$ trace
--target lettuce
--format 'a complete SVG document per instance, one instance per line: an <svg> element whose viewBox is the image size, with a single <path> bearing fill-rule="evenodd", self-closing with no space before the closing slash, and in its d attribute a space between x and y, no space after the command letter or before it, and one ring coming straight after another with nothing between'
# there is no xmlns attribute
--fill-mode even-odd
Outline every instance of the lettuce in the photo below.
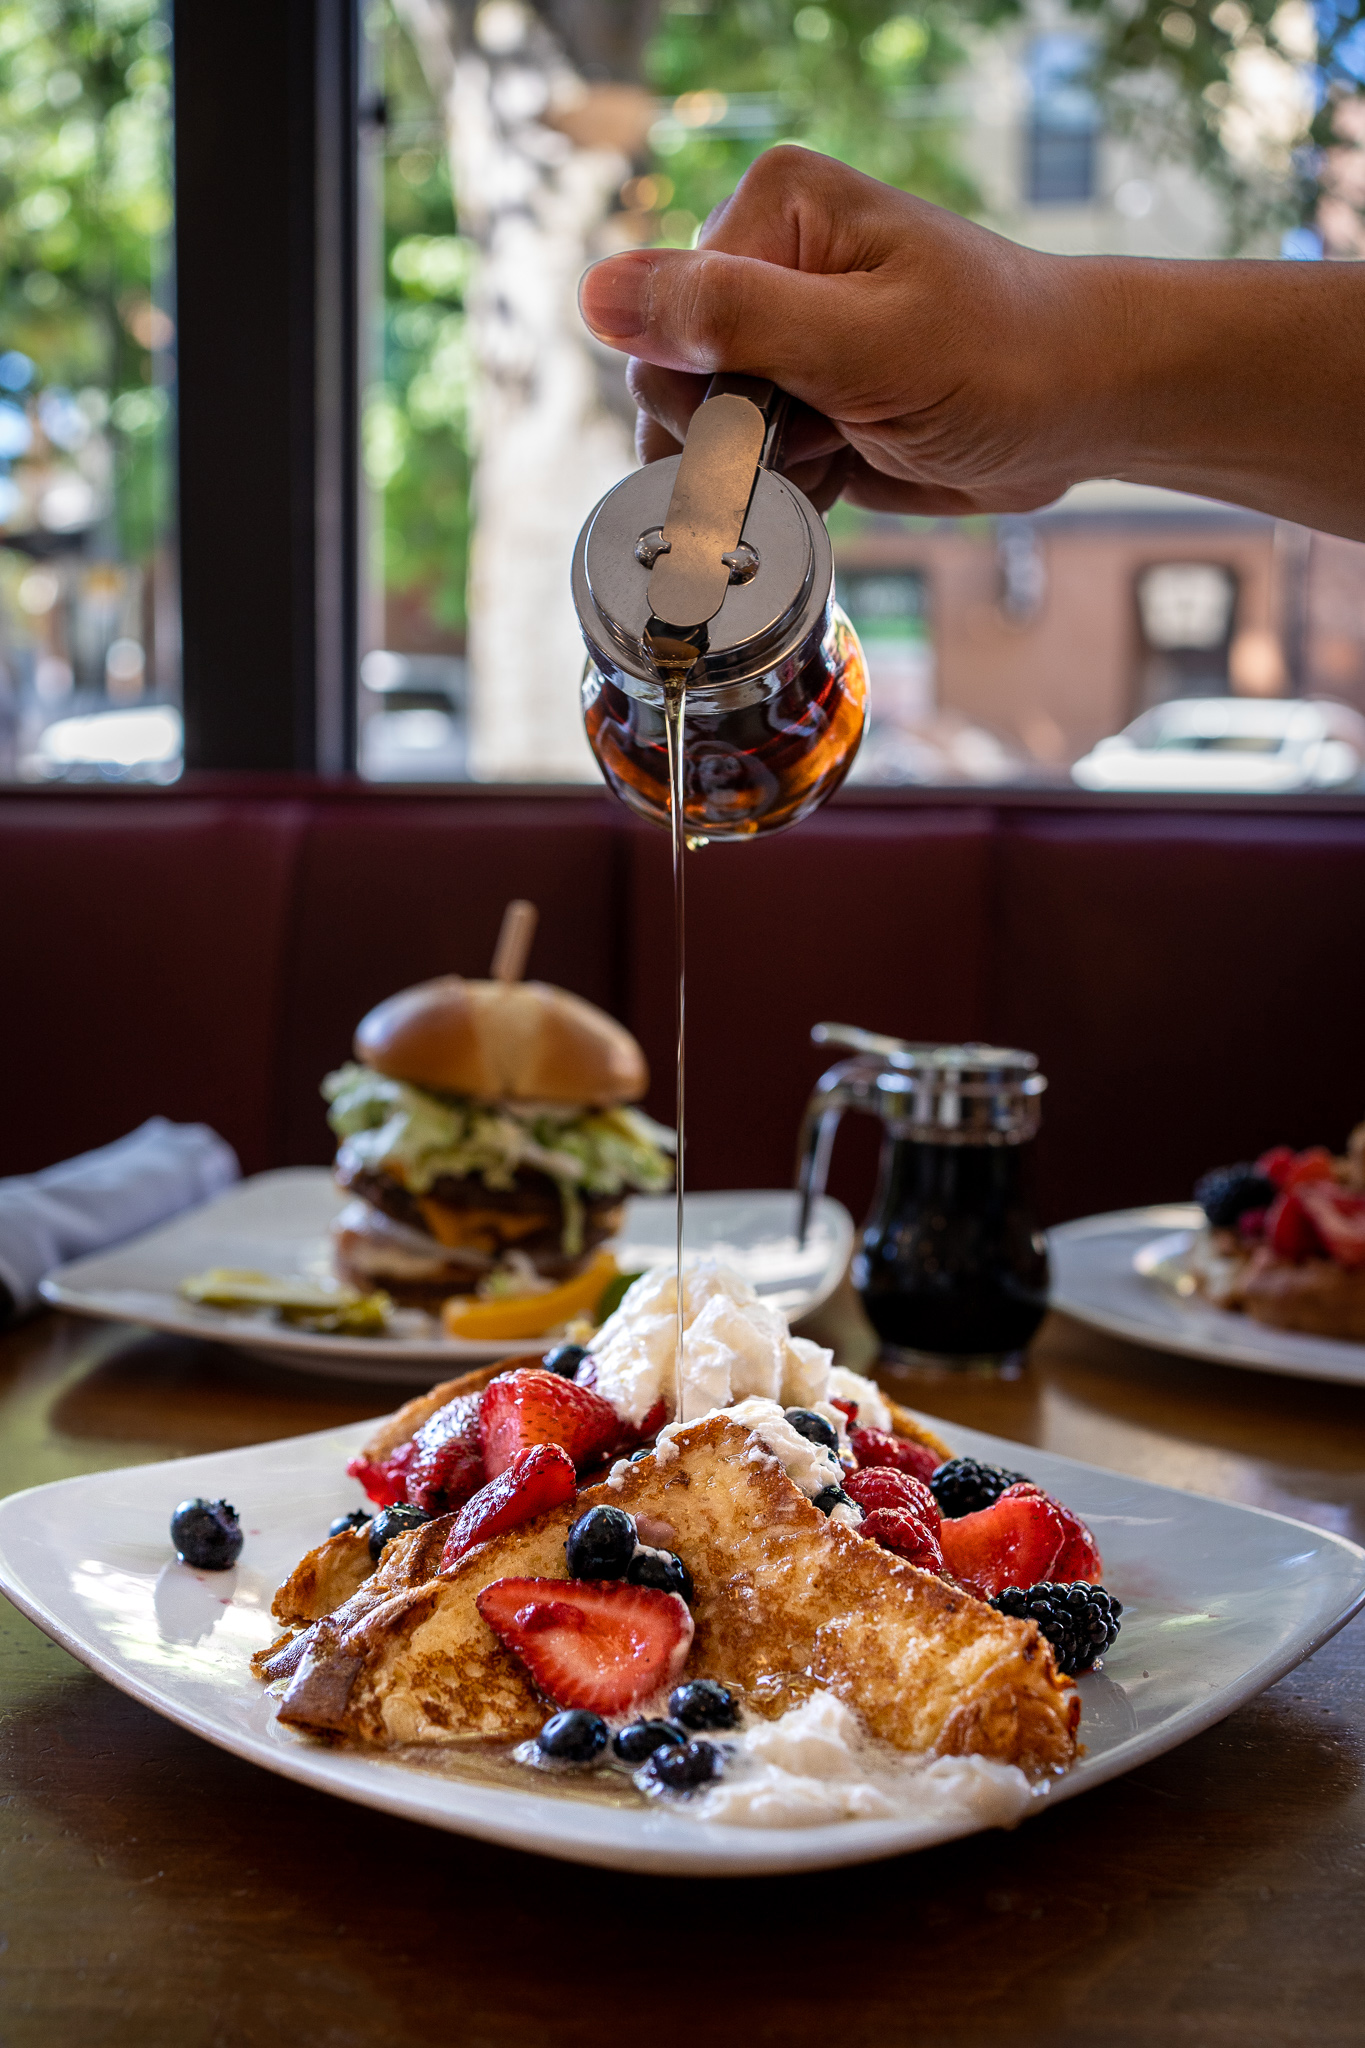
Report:
<svg viewBox="0 0 1365 2048"><path fill-rule="evenodd" d="M571 1257L582 1248L583 1197L664 1190L672 1185L674 1134L630 1106L601 1110L535 1105L486 1104L466 1097L440 1095L350 1063L325 1078L321 1092L330 1105L328 1119L350 1162L369 1169L389 1171L415 1194L426 1193L440 1176L477 1177L492 1190L510 1190L520 1168L539 1170L557 1183L564 1212L564 1251Z"/></svg>

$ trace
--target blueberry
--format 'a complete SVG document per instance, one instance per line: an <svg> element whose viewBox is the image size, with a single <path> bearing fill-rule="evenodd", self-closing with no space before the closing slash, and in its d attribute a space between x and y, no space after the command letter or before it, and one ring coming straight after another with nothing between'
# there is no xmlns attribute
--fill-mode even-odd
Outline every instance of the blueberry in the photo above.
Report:
<svg viewBox="0 0 1365 2048"><path fill-rule="evenodd" d="M813 1443L837 1454L839 1445L838 1433L834 1425L824 1417L809 1409L792 1406L784 1411L785 1420L801 1435Z"/></svg>
<svg viewBox="0 0 1365 2048"><path fill-rule="evenodd" d="M607 1505L597 1505L581 1515L568 1532L565 1547L570 1576L577 1579L619 1579L626 1575L638 1542L632 1518L621 1509Z"/></svg>
<svg viewBox="0 0 1365 2048"><path fill-rule="evenodd" d="M686 1732L674 1723L659 1719L642 1720L627 1725L615 1735L612 1746L617 1757L632 1766L641 1765L659 1749L670 1746L683 1746L687 1740Z"/></svg>
<svg viewBox="0 0 1365 2048"><path fill-rule="evenodd" d="M641 1462L654 1454L652 1446L646 1446L632 1453L628 1459L629 1463Z"/></svg>
<svg viewBox="0 0 1365 2048"><path fill-rule="evenodd" d="M543 1369L572 1380L584 1359L589 1355L585 1346L563 1342L551 1348L542 1359Z"/></svg>
<svg viewBox="0 0 1365 2048"><path fill-rule="evenodd" d="M209 1502L199 1497L182 1501L174 1512L170 1524L171 1539L182 1561L195 1568L218 1571L228 1569L236 1563L243 1546L243 1535L235 1508L223 1500Z"/></svg>
<svg viewBox="0 0 1365 2048"><path fill-rule="evenodd" d="M723 1768L723 1754L714 1743L692 1740L680 1746L668 1746L656 1750L644 1767L645 1775L655 1783L671 1791L689 1791L720 1776Z"/></svg>
<svg viewBox="0 0 1365 2048"><path fill-rule="evenodd" d="M849 1496L840 1485L831 1484L820 1491L813 1499L812 1504L826 1516L830 1515L837 1505L853 1505Z"/></svg>
<svg viewBox="0 0 1365 2048"><path fill-rule="evenodd" d="M558 1712L543 1725L536 1739L541 1755L560 1761L572 1763L589 1763L596 1759L607 1744L609 1731L606 1723L599 1715L583 1710L574 1709Z"/></svg>
<svg viewBox="0 0 1365 2048"><path fill-rule="evenodd" d="M377 1562L388 1542L426 1523L432 1518L424 1510L406 1503L398 1503L382 1509L370 1523L369 1548L371 1559Z"/></svg>
<svg viewBox="0 0 1365 2048"><path fill-rule="evenodd" d="M730 1690L716 1681L708 1679L699 1679L680 1685L669 1696L669 1709L673 1717L689 1729L722 1729L736 1726L739 1718L739 1706Z"/></svg>
<svg viewBox="0 0 1365 2048"><path fill-rule="evenodd" d="M337 1518L329 1525L328 1532L329 1537L334 1537L348 1530L359 1530L372 1520L372 1509L358 1508L350 1513Z"/></svg>
<svg viewBox="0 0 1365 2048"><path fill-rule="evenodd" d="M636 1552L628 1566L626 1576L630 1583L680 1595L686 1603L692 1603L695 1591L692 1576L683 1561L674 1553L641 1549Z"/></svg>

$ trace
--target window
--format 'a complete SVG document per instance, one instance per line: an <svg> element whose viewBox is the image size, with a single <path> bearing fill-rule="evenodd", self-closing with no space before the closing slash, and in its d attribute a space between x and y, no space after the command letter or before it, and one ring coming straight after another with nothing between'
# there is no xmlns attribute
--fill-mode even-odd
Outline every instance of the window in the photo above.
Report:
<svg viewBox="0 0 1365 2048"><path fill-rule="evenodd" d="M156 4L96 8L7 5L0 61L0 555L0 778L28 780L173 780L180 766L180 659L173 486L175 325L169 273L171 30Z"/></svg>
<svg viewBox="0 0 1365 2048"><path fill-rule="evenodd" d="M1096 187L1095 165L1098 118L1094 98L1083 81L1091 52L1087 40L1080 34L1059 32L1038 37L1029 48L1027 68L1032 105L1026 140L1025 192L1032 205L1082 204L1094 200Z"/></svg>

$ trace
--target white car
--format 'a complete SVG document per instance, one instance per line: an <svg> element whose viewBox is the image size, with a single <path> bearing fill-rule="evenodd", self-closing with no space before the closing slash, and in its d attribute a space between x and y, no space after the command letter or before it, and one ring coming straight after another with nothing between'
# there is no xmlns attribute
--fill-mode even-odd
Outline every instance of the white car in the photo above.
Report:
<svg viewBox="0 0 1365 2048"><path fill-rule="evenodd" d="M1330 700L1217 697L1173 700L1149 709L1118 735L1103 739L1070 770L1076 783L1091 790L1193 791L1270 794L1342 788L1357 783L1365 770L1365 718L1349 707Z"/></svg>

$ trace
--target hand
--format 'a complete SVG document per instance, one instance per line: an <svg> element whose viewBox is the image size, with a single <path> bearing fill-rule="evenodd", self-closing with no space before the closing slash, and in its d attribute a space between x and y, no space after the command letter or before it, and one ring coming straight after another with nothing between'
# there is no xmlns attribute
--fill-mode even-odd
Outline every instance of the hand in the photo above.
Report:
<svg viewBox="0 0 1365 2048"><path fill-rule="evenodd" d="M630 384L640 410L638 449L643 462L674 452L714 370L770 376L798 400L783 466L823 510L839 494L875 510L941 515L1036 509L1087 477L1117 477L1215 497L1365 540L1365 407L1359 404L1365 324L1365 264L1058 257L1030 250L807 150L782 145L761 155L690 251L638 250L594 264L579 288L583 316L597 337L631 355Z"/></svg>
<svg viewBox="0 0 1365 2048"><path fill-rule="evenodd" d="M786 145L761 155L733 196L706 224L696 251L647 251L609 258L588 270L580 290L584 320L602 340L633 353L628 380L640 411L636 446L643 462L676 451L713 369L769 375L798 399L784 445L784 469L823 510L839 494L878 510L940 514L1027 509L1052 501L1087 467L1077 447L1080 390L1069 378L1063 405L1052 377L1040 378L1030 365L1085 358L1065 261L1037 254L812 152Z"/></svg>

